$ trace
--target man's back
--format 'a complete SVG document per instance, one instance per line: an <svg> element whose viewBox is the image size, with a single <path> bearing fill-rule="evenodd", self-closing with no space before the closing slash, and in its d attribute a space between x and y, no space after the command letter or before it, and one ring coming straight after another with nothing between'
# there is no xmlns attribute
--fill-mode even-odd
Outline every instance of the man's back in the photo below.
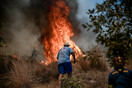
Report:
<svg viewBox="0 0 132 88"><path fill-rule="evenodd" d="M71 52L75 52L69 47L64 47L60 49L57 56L58 62L58 64L68 62L70 62L70 56Z"/></svg>
<svg viewBox="0 0 132 88"><path fill-rule="evenodd" d="M121 72L117 71L113 71L109 76L109 80L107 81L109 81L109 85L113 85L113 88L132 88L132 71L126 69Z"/></svg>

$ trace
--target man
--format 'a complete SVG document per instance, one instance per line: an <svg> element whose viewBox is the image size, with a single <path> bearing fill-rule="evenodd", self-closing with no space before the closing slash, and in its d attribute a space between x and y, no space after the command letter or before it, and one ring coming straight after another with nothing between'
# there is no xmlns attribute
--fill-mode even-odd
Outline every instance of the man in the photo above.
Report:
<svg viewBox="0 0 132 88"><path fill-rule="evenodd" d="M108 84L109 82L109 88L132 88L132 71L128 70L129 69L124 69L125 62L124 58L120 57L116 57L113 62L115 70L116 71L111 72L109 75Z"/></svg>
<svg viewBox="0 0 132 88"><path fill-rule="evenodd" d="M67 73L69 78L70 77L72 76L72 67L70 59L70 55L72 55L74 60L74 64L76 62L75 58L75 54L72 48L68 47L71 45L67 42L65 42L64 47L60 49L57 56L58 62L59 78L59 84L60 88L61 88L61 79L63 76L63 74Z"/></svg>

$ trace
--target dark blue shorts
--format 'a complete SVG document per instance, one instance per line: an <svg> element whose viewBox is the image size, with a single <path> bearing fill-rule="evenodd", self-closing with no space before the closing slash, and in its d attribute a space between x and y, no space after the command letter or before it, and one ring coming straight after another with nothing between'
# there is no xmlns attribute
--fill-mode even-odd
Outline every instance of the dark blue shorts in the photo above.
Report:
<svg viewBox="0 0 132 88"><path fill-rule="evenodd" d="M72 67L71 62L64 62L66 63L62 63L58 65L58 69L60 74L69 73L73 72L72 71Z"/></svg>

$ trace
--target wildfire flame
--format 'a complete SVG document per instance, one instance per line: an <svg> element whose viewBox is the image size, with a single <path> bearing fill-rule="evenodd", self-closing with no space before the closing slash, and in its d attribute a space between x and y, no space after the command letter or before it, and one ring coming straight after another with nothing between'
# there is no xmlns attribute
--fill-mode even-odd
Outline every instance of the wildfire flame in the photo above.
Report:
<svg viewBox="0 0 132 88"><path fill-rule="evenodd" d="M49 14L48 13L49 24L47 28L47 31L43 33L45 34L43 35L48 35L43 38L44 48L45 52L44 50L44 55L45 57L48 61L50 64L52 61L56 61L57 54L60 48L63 47L63 46L65 42L69 42L71 46L70 47L75 51L76 57L77 57L82 54L81 49L80 51L79 47L69 38L75 35L74 34L72 31L73 29L71 24L68 19L68 14L69 16L70 11L68 6L66 6L65 2L61 0L57 0L57 1L53 3L55 4L51 6Z"/></svg>
<svg viewBox="0 0 132 88"><path fill-rule="evenodd" d="M19 60L18 56L15 54L14 53L13 58L14 58L18 60Z"/></svg>

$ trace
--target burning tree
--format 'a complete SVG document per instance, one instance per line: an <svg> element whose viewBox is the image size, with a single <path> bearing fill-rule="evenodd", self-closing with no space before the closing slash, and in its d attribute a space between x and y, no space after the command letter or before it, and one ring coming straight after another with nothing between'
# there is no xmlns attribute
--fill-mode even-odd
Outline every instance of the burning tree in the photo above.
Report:
<svg viewBox="0 0 132 88"><path fill-rule="evenodd" d="M108 50L107 54L111 61L114 57L119 56L121 56L127 58L129 58L132 53L132 46L131 48L132 42L132 14L131 16L132 10L132 4L130 0L128 0L128 2L125 1L127 0L107 0L100 4L96 4L96 8L95 8L91 10L89 9L87 14L90 19L90 22L82 25L83 27L89 29L87 30L92 30L97 36L96 41L101 44L106 46L108 49Z"/></svg>

